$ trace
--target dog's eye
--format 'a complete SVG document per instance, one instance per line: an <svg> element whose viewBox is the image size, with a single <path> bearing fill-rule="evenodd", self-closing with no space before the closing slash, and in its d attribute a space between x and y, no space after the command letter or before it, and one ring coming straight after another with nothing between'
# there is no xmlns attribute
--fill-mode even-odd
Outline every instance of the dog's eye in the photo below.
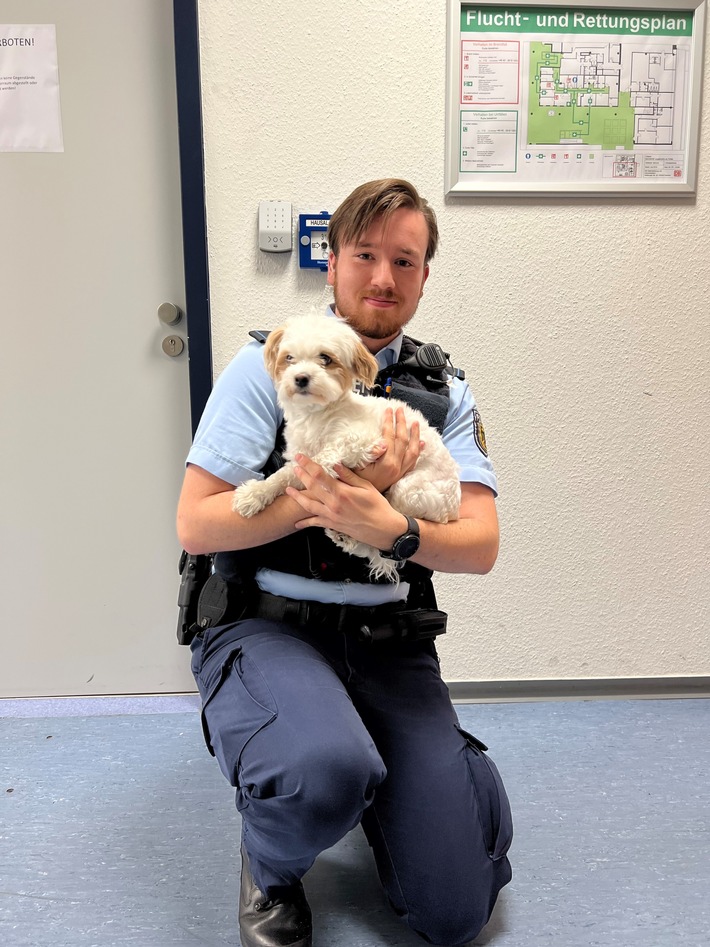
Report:
<svg viewBox="0 0 710 947"><path fill-rule="evenodd" d="M328 366L332 361L332 358L326 354L325 353L321 353L319 357L320 360L324 366Z"/></svg>
<svg viewBox="0 0 710 947"><path fill-rule="evenodd" d="M294 357L290 354L285 354L284 358L287 363L294 361Z"/></svg>

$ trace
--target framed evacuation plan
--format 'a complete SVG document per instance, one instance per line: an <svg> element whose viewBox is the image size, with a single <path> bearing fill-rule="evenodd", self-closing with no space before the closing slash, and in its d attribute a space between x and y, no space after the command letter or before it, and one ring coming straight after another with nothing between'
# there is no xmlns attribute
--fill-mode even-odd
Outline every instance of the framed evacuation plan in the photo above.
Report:
<svg viewBox="0 0 710 947"><path fill-rule="evenodd" d="M446 193L451 195L569 193L694 193L696 185L706 0L621 0L617 3L549 0L546 4L448 0L446 163Z"/></svg>

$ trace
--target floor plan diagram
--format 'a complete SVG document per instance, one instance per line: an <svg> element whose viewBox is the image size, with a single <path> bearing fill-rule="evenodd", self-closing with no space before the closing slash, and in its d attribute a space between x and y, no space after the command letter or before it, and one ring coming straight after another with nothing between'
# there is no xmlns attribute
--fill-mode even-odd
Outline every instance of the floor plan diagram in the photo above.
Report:
<svg viewBox="0 0 710 947"><path fill-rule="evenodd" d="M567 144L596 145L605 150L625 149L630 150L639 145L684 147L679 138L676 94L679 54L678 47L671 43L636 45L632 43L607 43L596 38L594 42L531 42L530 47L530 68L528 142L529 146Z"/></svg>

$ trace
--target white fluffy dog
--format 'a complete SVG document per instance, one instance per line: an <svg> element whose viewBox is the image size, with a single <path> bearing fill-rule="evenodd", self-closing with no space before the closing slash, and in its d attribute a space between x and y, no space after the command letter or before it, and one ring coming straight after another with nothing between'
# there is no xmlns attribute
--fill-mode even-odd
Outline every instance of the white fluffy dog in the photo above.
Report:
<svg viewBox="0 0 710 947"><path fill-rule="evenodd" d="M417 420L424 445L414 468L384 493L393 508L411 516L442 523L457 518L461 497L458 468L435 429L428 424L422 414L400 400L361 396L352 389L358 379L371 388L378 370L377 363L356 334L344 321L320 314L290 318L284 326L271 332L264 347L265 365L274 382L285 417L286 465L264 480L250 480L236 488L232 508L246 518L257 514L290 486L303 489L294 472L293 456L298 452L310 457L335 478L333 465L339 463L356 470L372 462L380 454L376 446L382 442L383 415L387 408L404 408L408 427ZM346 552L368 559L373 577L398 581L397 563L383 558L377 549L329 529L325 533Z"/></svg>

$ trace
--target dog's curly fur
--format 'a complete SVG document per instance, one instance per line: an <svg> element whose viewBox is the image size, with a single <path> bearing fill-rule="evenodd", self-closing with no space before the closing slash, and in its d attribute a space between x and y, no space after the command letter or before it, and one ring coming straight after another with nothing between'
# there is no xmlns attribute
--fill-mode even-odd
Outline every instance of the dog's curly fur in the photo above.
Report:
<svg viewBox="0 0 710 947"><path fill-rule="evenodd" d="M409 427L418 420L424 447L415 466L384 494L398 512L443 524L458 517L461 495L458 468L439 436L422 414L400 400L361 396L352 389L358 379L371 388L378 370L376 361L346 322L320 314L289 318L285 325L271 332L265 345L265 365L275 384L280 405L284 409L287 465L264 480L248 480L235 490L232 509L249 518L266 507L290 485L300 489L302 485L294 473L293 456L299 452L315 460L333 477L336 462L355 470L372 462L378 456L377 445L381 443L384 410L403 407ZM372 577L398 581L397 564L382 557L377 549L329 529L325 532L342 550L369 560Z"/></svg>

